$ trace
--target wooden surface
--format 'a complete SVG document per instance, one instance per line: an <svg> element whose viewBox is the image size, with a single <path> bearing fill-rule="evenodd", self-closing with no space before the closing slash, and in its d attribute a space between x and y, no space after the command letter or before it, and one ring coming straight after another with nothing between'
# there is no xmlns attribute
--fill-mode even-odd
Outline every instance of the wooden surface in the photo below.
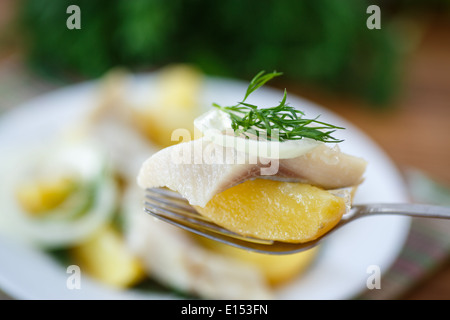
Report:
<svg viewBox="0 0 450 320"><path fill-rule="evenodd" d="M362 129L384 148L392 159L403 169L410 166L422 170L443 183L450 185L450 171L448 167L450 163L450 23L429 26L416 50L409 56L406 64L402 91L400 95L389 109L383 111L369 106L362 102L343 98L329 94L323 94L291 85L287 85L288 91L310 99L337 113Z"/></svg>
<svg viewBox="0 0 450 320"><path fill-rule="evenodd" d="M402 92L392 107L386 111L375 110L361 102L342 98L309 90L292 85L287 86L289 92L296 93L330 109L348 120L362 129L385 150L402 172L411 167L421 170L439 182L450 187L450 30L450 23L436 21L427 27L417 47L407 59ZM450 299L450 262L446 262L438 271L402 298L406 299Z"/></svg>

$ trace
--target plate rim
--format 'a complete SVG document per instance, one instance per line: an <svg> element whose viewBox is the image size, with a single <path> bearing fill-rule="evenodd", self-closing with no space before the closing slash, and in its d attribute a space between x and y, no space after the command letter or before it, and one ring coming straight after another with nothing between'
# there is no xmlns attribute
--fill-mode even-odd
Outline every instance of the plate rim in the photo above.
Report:
<svg viewBox="0 0 450 320"><path fill-rule="evenodd" d="M11 109L0 114L0 124L8 117L14 117L21 112L29 112L40 105L43 101L55 99L59 96L64 96L78 90L82 92L83 90L92 91L100 80L90 80L56 89L40 95L14 107ZM329 115L341 119L344 123L349 124L351 129L361 135L364 139L368 140L380 155L385 159L397 176L396 179L400 179L400 174L395 164L381 147L374 141L362 130L342 117L320 105L296 95L290 94L287 99L305 102L317 109L325 111ZM11 280L4 277L0 271L0 289L9 295L16 299L39 299L39 297L28 296L23 292L23 288L15 288ZM399 237L400 240L396 243L397 247L389 265L390 266L394 263L405 243L410 229L411 219L407 217L401 217L404 222L402 224L402 230L403 234ZM239 87L246 86L244 81L234 79L218 77L205 76L207 81L221 83L227 83ZM331 297L331 299L350 299L364 288L354 288L351 293L349 292L340 296ZM268 95L279 94L283 91L271 87L261 88L261 91L268 92ZM153 72L148 74L138 74L130 75L138 79L146 79L155 77L156 73ZM116 298L123 299L131 298L139 298L139 294L137 297L133 291L130 295L120 293ZM406 185L403 181L401 182L406 202ZM145 295L146 299L154 294L150 293ZM0 126L0 139L2 131Z"/></svg>

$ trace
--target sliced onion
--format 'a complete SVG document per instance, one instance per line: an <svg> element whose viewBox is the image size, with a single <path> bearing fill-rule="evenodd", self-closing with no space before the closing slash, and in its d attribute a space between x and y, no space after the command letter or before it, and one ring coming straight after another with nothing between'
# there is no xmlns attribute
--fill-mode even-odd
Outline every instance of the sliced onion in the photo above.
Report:
<svg viewBox="0 0 450 320"><path fill-rule="evenodd" d="M42 156L42 148L37 154L31 150L19 152L10 158L9 165L5 164L1 170L2 181L0 185L0 232L17 240L33 245L49 248L62 247L76 244L86 239L111 219L116 208L118 195L118 188L115 180L108 169L106 158L95 146L77 146L72 149L67 146L67 155L58 154L64 161L68 161L70 165L79 164L78 170L84 180L83 186L88 187L94 184L95 188L92 190L94 198L89 206L85 208L85 212L80 213L86 205L86 198L68 210L79 213L75 214L66 212L62 215L51 213L47 216L41 218L32 216L22 208L15 195L15 187L24 177L29 168L34 165L33 160L37 157ZM77 156L77 158L67 157L65 155ZM51 159L53 154L46 155Z"/></svg>
<svg viewBox="0 0 450 320"><path fill-rule="evenodd" d="M202 132L204 137L214 143L222 146L234 148L238 151L246 153L255 156L271 159L284 159L295 158L311 151L322 143L313 139L305 138L299 140L277 141L260 139L256 140L234 135L231 125L231 120L226 113L217 109L213 109L203 114L194 120L195 127Z"/></svg>

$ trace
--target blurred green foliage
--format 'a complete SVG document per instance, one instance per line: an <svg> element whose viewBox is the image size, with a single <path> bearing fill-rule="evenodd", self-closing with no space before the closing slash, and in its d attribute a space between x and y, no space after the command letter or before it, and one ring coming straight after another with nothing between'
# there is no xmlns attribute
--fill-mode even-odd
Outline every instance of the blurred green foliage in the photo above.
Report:
<svg viewBox="0 0 450 320"><path fill-rule="evenodd" d="M390 30L387 19L382 20L382 30L369 30L366 26L368 1L362 0L264 0L236 0L218 1L196 0L57 0L24 0L20 17L27 35L29 60L34 68L43 72L65 78L76 75L88 78L98 77L113 66L124 66L134 71L151 69L175 62L193 63L209 74L249 79L259 70L282 71L287 79L361 96L373 104L382 105L390 101L398 89L400 57L397 35ZM77 4L81 10L81 30L70 30L66 28L67 6Z"/></svg>

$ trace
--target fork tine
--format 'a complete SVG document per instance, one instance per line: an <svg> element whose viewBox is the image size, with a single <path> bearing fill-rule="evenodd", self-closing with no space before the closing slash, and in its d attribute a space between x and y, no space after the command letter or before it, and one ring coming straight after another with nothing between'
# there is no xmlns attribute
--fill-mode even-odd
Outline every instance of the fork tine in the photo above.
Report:
<svg viewBox="0 0 450 320"><path fill-rule="evenodd" d="M155 196L147 194L146 194L145 198L155 204L160 203L161 203L169 207L175 208L186 211L190 213L201 217L195 209L191 206L187 204L180 202L175 202L162 197Z"/></svg>
<svg viewBox="0 0 450 320"><path fill-rule="evenodd" d="M272 246L269 244L263 244L249 241L248 239L242 240L238 238L233 238L228 235L224 235L220 233L211 231L206 229L201 230L196 226L192 226L185 222L186 221L181 222L177 220L173 219L169 217L163 216L151 211L147 208L143 209L148 213L153 216L157 219L173 225L188 231L196 234L210 239L216 241L239 248L246 250L269 254L284 254L283 251L276 250L272 252L270 248ZM231 242L230 237L232 240Z"/></svg>
<svg viewBox="0 0 450 320"><path fill-rule="evenodd" d="M155 214L160 215L167 216L178 220L187 221L205 228L208 228L220 230L220 228L199 215L192 214L191 212L183 212L182 210L175 208L168 208L164 206L161 206L156 203L145 202L146 209L156 211Z"/></svg>
<svg viewBox="0 0 450 320"><path fill-rule="evenodd" d="M179 193L168 189L158 188L147 188L146 191L147 195L149 193L157 194L155 195L161 196L172 199L179 200L184 201L182 202L187 202L185 198L182 197Z"/></svg>
<svg viewBox="0 0 450 320"><path fill-rule="evenodd" d="M320 239L302 244L295 244L272 241L272 240L259 239L238 234L223 228L219 226L207 218L202 216L193 208L189 205L187 201L178 194L170 190L154 189L147 189L146 198L144 202L144 211L149 214L158 219L181 228L188 231L207 238L249 251L253 251L261 253L278 255L295 253L307 250L317 245Z"/></svg>
<svg viewBox="0 0 450 320"><path fill-rule="evenodd" d="M171 223L195 233L199 235L205 235L214 240L218 238L223 240L227 238L232 238L235 240L256 243L263 245L271 245L273 241L242 236L222 228L214 224L188 217L176 213L172 211L165 210L164 208L153 207L151 208L145 207L144 210L148 213L157 218ZM231 241L225 241L228 243Z"/></svg>
<svg viewBox="0 0 450 320"><path fill-rule="evenodd" d="M219 226L207 218L199 214L196 210L189 206L188 210L186 211L188 205L183 205L175 204L167 200L147 195L146 194L147 201L144 202L146 212L147 212L157 217L162 215L176 220L180 223L188 223L206 230L228 236L237 239L268 245L274 244L272 240L267 240L244 236L238 234L223 228Z"/></svg>

